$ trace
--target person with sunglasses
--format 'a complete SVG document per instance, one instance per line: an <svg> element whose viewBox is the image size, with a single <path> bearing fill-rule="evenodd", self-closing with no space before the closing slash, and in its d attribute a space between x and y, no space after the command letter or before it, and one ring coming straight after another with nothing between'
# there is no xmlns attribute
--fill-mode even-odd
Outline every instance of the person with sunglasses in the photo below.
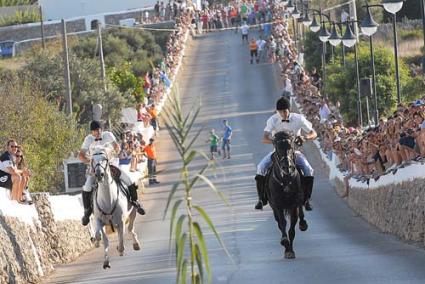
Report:
<svg viewBox="0 0 425 284"><path fill-rule="evenodd" d="M16 201L20 203L24 203L22 199L22 194L24 190L25 186L25 181L22 174L22 171L18 170L16 163L16 154L18 150L18 145L16 140L11 139L7 141L7 149L0 157L0 187L2 187L11 190L11 199Z"/></svg>
<svg viewBox="0 0 425 284"><path fill-rule="evenodd" d="M16 165L18 169L21 173L21 175L24 181L24 188L21 199L23 203L30 205L34 203L31 199L28 187L30 178L32 174L30 170L28 168L26 164L22 149L18 147L18 149L15 156L16 160Z"/></svg>

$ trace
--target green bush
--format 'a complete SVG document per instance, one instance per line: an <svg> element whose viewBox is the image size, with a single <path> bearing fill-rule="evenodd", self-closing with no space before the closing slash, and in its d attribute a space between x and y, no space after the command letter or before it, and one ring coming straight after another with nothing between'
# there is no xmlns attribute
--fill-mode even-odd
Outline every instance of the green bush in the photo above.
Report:
<svg viewBox="0 0 425 284"><path fill-rule="evenodd" d="M31 23L40 21L40 16L38 11L36 10L23 10L21 11L16 11L14 15L8 16L1 16L0 19L0 27L21 24Z"/></svg>
<svg viewBox="0 0 425 284"><path fill-rule="evenodd" d="M0 94L7 104L0 104L0 144L4 146L8 138L15 138L23 148L26 161L33 174L30 185L30 191L45 191L56 192L63 183L64 175L60 170L63 160L68 158L72 152L78 149L83 138L82 133L78 127L75 119L67 116L62 112L57 111L56 106L49 103L43 98L40 91L36 91L33 86L26 84L22 85L10 83L2 81L2 86Z"/></svg>
<svg viewBox="0 0 425 284"><path fill-rule="evenodd" d="M120 94L113 85L108 87L108 92L104 94L103 87L103 83L100 76L100 71L99 60L92 58L80 58L71 52L70 57L70 72L73 106L73 110L76 114L77 121L84 124L91 120L92 115L91 106L98 103L103 106L104 118L109 120L114 123L120 119L121 108L133 102L129 94ZM59 110L65 110L65 89L63 73L64 71L62 55L53 49L40 50L34 51L28 59L28 63L20 73L23 79L40 89L48 101L56 104Z"/></svg>
<svg viewBox="0 0 425 284"><path fill-rule="evenodd" d="M37 0L0 0L0 7L17 6L25 5L29 5L36 4L37 2Z"/></svg>

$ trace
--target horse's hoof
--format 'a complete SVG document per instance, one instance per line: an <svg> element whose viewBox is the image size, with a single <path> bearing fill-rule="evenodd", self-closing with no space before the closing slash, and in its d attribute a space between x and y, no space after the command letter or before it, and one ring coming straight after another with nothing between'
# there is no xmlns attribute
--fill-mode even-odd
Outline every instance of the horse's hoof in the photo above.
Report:
<svg viewBox="0 0 425 284"><path fill-rule="evenodd" d="M306 231L308 229L308 225L306 221L305 220L301 220L303 221L300 221L299 225L299 229L302 231Z"/></svg>
<svg viewBox="0 0 425 284"><path fill-rule="evenodd" d="M295 259L295 253L293 252L287 251L289 252L285 252L285 258L288 259Z"/></svg>
<svg viewBox="0 0 425 284"><path fill-rule="evenodd" d="M110 265L109 261L105 261L103 265L103 269L106 269L104 270L111 268Z"/></svg>
<svg viewBox="0 0 425 284"><path fill-rule="evenodd" d="M287 249L289 247L290 243L287 237L282 237L280 242L282 246L286 247L284 248Z"/></svg>
<svg viewBox="0 0 425 284"><path fill-rule="evenodd" d="M140 250L140 246L139 243L133 243L133 249L136 251Z"/></svg>

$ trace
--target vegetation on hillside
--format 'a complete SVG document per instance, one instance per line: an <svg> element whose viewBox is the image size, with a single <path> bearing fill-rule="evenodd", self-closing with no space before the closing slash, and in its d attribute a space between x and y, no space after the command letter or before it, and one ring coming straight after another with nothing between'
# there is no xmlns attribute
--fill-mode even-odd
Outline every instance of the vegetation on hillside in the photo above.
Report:
<svg viewBox="0 0 425 284"><path fill-rule="evenodd" d="M143 82L141 76L147 71L151 71L152 65L158 63L163 56L163 50L157 43L157 38L150 33L124 30L105 31L104 45L107 74L107 91L104 92L99 60L96 50L96 39L94 35L84 38L70 37L69 42L70 50L69 54L73 109L73 118L65 115L65 99L64 66L60 39L49 43L47 49L36 47L25 54L17 67L7 70L0 70L0 95L7 103L0 107L0 143L4 143L10 137L16 138L23 146L30 167L35 173L30 187L31 191L57 191L63 182L63 173L59 171L63 160L67 158L81 146L83 135L87 133L88 123L92 118L92 106L100 103L103 107L103 119L115 124L120 120L121 108L135 104L135 92L143 92L139 85ZM116 73L124 68L127 68L125 73L120 74L122 80L126 80L128 88L123 88L117 79ZM165 36L159 37L165 43Z"/></svg>

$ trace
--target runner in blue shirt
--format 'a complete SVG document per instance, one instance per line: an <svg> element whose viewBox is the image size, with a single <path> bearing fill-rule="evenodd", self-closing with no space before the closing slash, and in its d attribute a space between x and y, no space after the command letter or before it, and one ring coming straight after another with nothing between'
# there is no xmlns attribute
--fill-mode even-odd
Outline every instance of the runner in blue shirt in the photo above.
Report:
<svg viewBox="0 0 425 284"><path fill-rule="evenodd" d="M224 131L222 141L222 143L223 159L228 158L226 159L230 159L230 143L232 135L232 129L229 125L229 123L227 120L223 120L224 127Z"/></svg>

